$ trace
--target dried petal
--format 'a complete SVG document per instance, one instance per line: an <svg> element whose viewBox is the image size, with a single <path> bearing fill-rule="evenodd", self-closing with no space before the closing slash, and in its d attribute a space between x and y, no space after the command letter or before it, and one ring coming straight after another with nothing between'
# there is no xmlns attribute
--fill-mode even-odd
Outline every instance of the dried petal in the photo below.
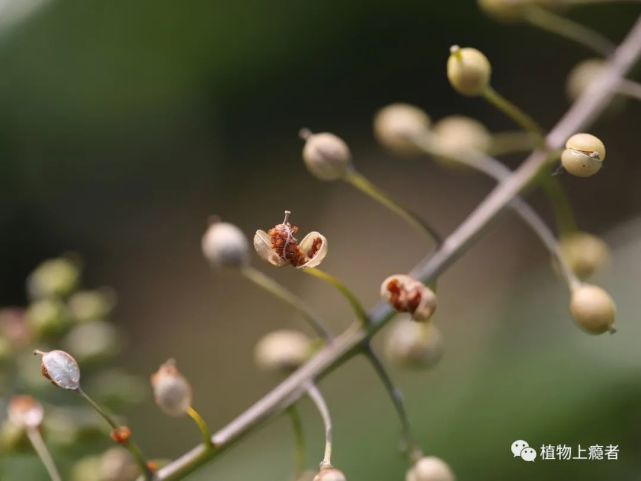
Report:
<svg viewBox="0 0 641 481"><path fill-rule="evenodd" d="M272 247L272 243L269 235L264 230L257 230L254 239L254 247L259 256L274 266L281 267L289 263L277 253Z"/></svg>
<svg viewBox="0 0 641 481"><path fill-rule="evenodd" d="M20 427L32 428L36 428L40 426L43 420L44 414L43 406L40 403L30 396L16 396L11 399L8 408L8 415L11 422Z"/></svg>
<svg viewBox="0 0 641 481"><path fill-rule="evenodd" d="M299 248L308 260L303 264L296 267L303 268L312 268L318 266L323 261L327 254L328 250L328 246L327 239L321 234L315 231L306 235L300 243Z"/></svg>
<svg viewBox="0 0 641 481"><path fill-rule="evenodd" d="M69 390L78 390L80 386L79 384L80 376L79 366L74 358L66 352L58 350L48 352L36 351L34 353L42 356L41 367L42 374L54 384L59 387Z"/></svg>

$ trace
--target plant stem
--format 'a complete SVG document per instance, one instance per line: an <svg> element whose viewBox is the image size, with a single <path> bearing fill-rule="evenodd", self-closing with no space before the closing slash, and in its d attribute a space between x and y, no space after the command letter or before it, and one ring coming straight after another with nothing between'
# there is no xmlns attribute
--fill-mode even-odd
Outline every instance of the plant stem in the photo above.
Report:
<svg viewBox="0 0 641 481"><path fill-rule="evenodd" d="M587 47L600 55L607 57L614 51L615 45L607 38L598 32L588 28L570 19L561 16L546 9L533 5L529 5L524 11L524 18L531 24L542 29L566 38Z"/></svg>
<svg viewBox="0 0 641 481"><path fill-rule="evenodd" d="M558 229L559 235L561 236L575 232L578 230L572 207L566 194L558 178L552 176L547 168L547 173L543 173L542 182L542 186L552 206Z"/></svg>
<svg viewBox="0 0 641 481"><path fill-rule="evenodd" d="M331 335L321 319L314 314L310 308L297 296L273 279L260 271L250 266L242 268L241 272L244 276L255 284L271 294L278 299L291 307L301 314L318 335L325 340L331 339Z"/></svg>
<svg viewBox="0 0 641 481"><path fill-rule="evenodd" d="M395 315L388 304L380 302L370 312L371 321L367 330L357 325L352 325L305 364L219 431L212 438L217 450L208 450L200 444L156 472L155 481L179 481L245 437L262 423L277 415L304 395L307 383L320 379L362 350L367 342ZM513 202L520 192L526 189L531 181L545 165L548 157L542 151L537 151L528 156L518 169L501 182L467 217L448 237L435 252L418 263L410 274L428 283L455 261L489 226L505 208ZM604 72L577 100L545 138L551 148L560 148L568 137L594 120L608 104L619 81L632 67L641 54L641 18L639 18L615 53Z"/></svg>
<svg viewBox="0 0 641 481"><path fill-rule="evenodd" d="M442 238L438 232L434 228L397 202L391 197L372 183L364 176L357 171L353 169L349 171L344 180L374 200L378 202L403 219L406 223L414 228L430 240L438 245L442 242Z"/></svg>
<svg viewBox="0 0 641 481"><path fill-rule="evenodd" d="M323 459L320 464L320 468L331 467L332 445L332 422L328 407L323 396L314 383L310 382L306 387L307 393L309 397L314 403L320 414L324 425L325 433L325 447Z"/></svg>
<svg viewBox="0 0 641 481"><path fill-rule="evenodd" d="M483 97L491 104L510 118L526 132L530 134L536 139L536 143L540 146L544 146L544 131L533 118L500 94L489 85L483 93Z"/></svg>
<svg viewBox="0 0 641 481"><path fill-rule="evenodd" d="M203 443L210 448L213 448L214 446L211 441L211 433L206 422L198 412L198 411L191 406L187 409L186 413L196 424L202 436Z"/></svg>
<svg viewBox="0 0 641 481"><path fill-rule="evenodd" d="M296 405L291 405L287 410L289 416L291 421L295 443L295 454L294 458L295 472L295 478L297 479L302 475L306 468L306 448L305 439L302 421L300 414Z"/></svg>
<svg viewBox="0 0 641 481"><path fill-rule="evenodd" d="M52 481L61 481L61 477L54 461L46 445L38 428L27 427L26 433L35 451L45 468L51 480Z"/></svg>
<svg viewBox="0 0 641 481"><path fill-rule="evenodd" d="M356 296L345 284L335 277L317 268L304 268L302 271L325 282L338 290L345 298L349 303L360 321L363 325L367 325L369 322L368 314L359 300Z"/></svg>
<svg viewBox="0 0 641 481"><path fill-rule="evenodd" d="M123 444L129 451L141 470L147 480L152 480L153 475L145 458L140 449L134 441L130 439L125 443ZM111 415L109 414L80 387L77 391L110 426L113 430L118 429L119 425Z"/></svg>
<svg viewBox="0 0 641 481"><path fill-rule="evenodd" d="M408 456L411 462L415 457L415 453L421 452L413 437L411 431L411 427L404 402L402 393L394 384L382 361L374 351L369 343L363 352L379 377L387 392L396 410L401 423L402 446L403 450Z"/></svg>
<svg viewBox="0 0 641 481"><path fill-rule="evenodd" d="M641 84L627 79L622 79L617 88L617 92L628 97L635 98L633 99L641 100Z"/></svg>
<svg viewBox="0 0 641 481"><path fill-rule="evenodd" d="M488 154L494 156L507 155L522 152L528 152L532 150L536 147L536 140L533 135L527 132L517 131L494 133L491 138L491 144L488 151Z"/></svg>

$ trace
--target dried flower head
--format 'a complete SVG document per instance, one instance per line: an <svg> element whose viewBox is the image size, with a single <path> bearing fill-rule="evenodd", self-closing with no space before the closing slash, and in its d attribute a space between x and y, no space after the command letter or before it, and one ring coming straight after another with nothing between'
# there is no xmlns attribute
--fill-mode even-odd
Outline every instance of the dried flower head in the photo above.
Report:
<svg viewBox="0 0 641 481"><path fill-rule="evenodd" d="M406 477L406 481L455 481L455 477L449 465L439 458L434 456L426 456L418 460L407 472Z"/></svg>
<svg viewBox="0 0 641 481"><path fill-rule="evenodd" d="M32 429L38 428L42 423L44 416L44 410L41 404L31 396L22 396L15 396L10 400L8 408L8 416L10 421L17 426Z"/></svg>
<svg viewBox="0 0 641 481"><path fill-rule="evenodd" d="M314 478L313 481L346 481L346 478L343 472L335 468L331 467L323 467Z"/></svg>
<svg viewBox="0 0 641 481"><path fill-rule="evenodd" d="M439 329L431 323L427 324L413 322L409 320L400 320L392 326L390 331L385 340L384 352L387 359L398 366L412 368L430 368L436 365L441 359L443 355L443 338Z"/></svg>
<svg viewBox="0 0 641 481"><path fill-rule="evenodd" d="M230 223L217 221L215 218L203 236L202 243L202 250L206 259L212 264L218 267L224 267L237 268L245 266L249 263L249 244L247 239L243 232L236 226Z"/></svg>
<svg viewBox="0 0 641 481"><path fill-rule="evenodd" d="M296 369L309 359L312 349L311 341L307 336L300 332L291 330L279 330L267 334L258 342L255 348L255 357L257 365L263 370L281 373L283 372L287 373Z"/></svg>
<svg viewBox="0 0 641 481"><path fill-rule="evenodd" d="M474 96L481 95L489 86L491 74L491 66L489 61L485 55L477 49L471 48L462 48L457 45L453 45L450 50L450 55L447 62L447 75L452 87L460 93L467 96Z"/></svg>
<svg viewBox="0 0 641 481"><path fill-rule="evenodd" d="M173 416L179 416L183 414L191 407L192 401L192 390L190 384L182 374L177 369L175 360L171 359L160 366L157 372L152 375L150 381L153 389L155 401L160 408L167 414Z"/></svg>
<svg viewBox="0 0 641 481"><path fill-rule="evenodd" d="M608 248L604 241L598 237L585 232L576 232L562 236L559 243L561 252L564 258L573 272L580 278L587 278L600 269L607 261L609 257L609 253Z"/></svg>
<svg viewBox="0 0 641 481"><path fill-rule="evenodd" d="M430 118L423 110L413 105L402 103L395 103L387 106L378 111L374 119L374 133L378 141L384 146L394 152L401 154L412 154L420 152L413 139L419 138L427 133L430 125Z"/></svg>
<svg viewBox="0 0 641 481"><path fill-rule="evenodd" d="M591 334L601 334L607 332L614 332L613 326L616 314L616 307L613 300L605 290L597 286L588 284L584 284L573 290L570 305L570 310L573 317L578 324L586 331Z"/></svg>
<svg viewBox="0 0 641 481"><path fill-rule="evenodd" d="M601 168L606 155L605 147L602 141L598 138L590 134L584 133L579 133L572 136L567 140L566 145L561 157L562 164L566 171L573 175L581 177L589 177L597 173Z"/></svg>
<svg viewBox="0 0 641 481"><path fill-rule="evenodd" d="M55 350L48 352L44 352L37 350L33 353L42 356L41 361L41 372L43 376L51 381L55 385L61 388L69 390L79 390L80 373L78 364L74 358L65 351Z"/></svg>
<svg viewBox="0 0 641 481"><path fill-rule="evenodd" d="M267 232L260 230L256 231L254 238L254 246L259 256L271 264L279 267L289 264L298 268L310 268L318 266L326 256L328 247L326 238L318 232L312 232L308 234L299 242L295 236L300 228L289 223L290 211L285 211L285 216L283 222L275 226Z"/></svg>
<svg viewBox="0 0 641 481"><path fill-rule="evenodd" d="M351 153L345 141L339 137L331 133L325 132L314 134L307 129L301 129L300 133L300 137L306 141L303 150L303 159L307 168L313 175L322 180L330 181L339 179L344 177L351 167Z"/></svg>
<svg viewBox="0 0 641 481"><path fill-rule="evenodd" d="M407 275L401 274L391 276L384 280L381 286L381 297L391 305L396 311L410 313L415 321L426 321L430 319L436 310L437 304L437 298L434 292L422 283Z"/></svg>
<svg viewBox="0 0 641 481"><path fill-rule="evenodd" d="M595 59L589 59L581 62L574 67L568 75L566 89L568 95L573 101L586 91L589 85L603 72L605 65L605 61L597 58Z"/></svg>

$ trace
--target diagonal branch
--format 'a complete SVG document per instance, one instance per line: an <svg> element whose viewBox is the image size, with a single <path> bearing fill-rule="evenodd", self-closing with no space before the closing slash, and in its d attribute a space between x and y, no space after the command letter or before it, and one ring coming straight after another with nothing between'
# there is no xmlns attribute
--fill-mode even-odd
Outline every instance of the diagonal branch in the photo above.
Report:
<svg viewBox="0 0 641 481"><path fill-rule="evenodd" d="M248 434L255 427L280 413L303 395L309 382L323 377L346 360L366 348L366 342L395 315L386 304L379 303L370 313L371 323L366 330L355 324L331 342L313 358L252 406L213 436L214 450L208 449L201 445L194 448L158 471L155 476L156 481L176 481L183 478ZM528 157L516 171L498 185L443 243L434 253L422 260L410 273L428 283L461 256L466 249L487 229L489 225L536 176L546 163L546 153L537 150ZM560 148L568 137L592 122L604 109L612 97L617 85L641 54L641 18L639 18L623 42L616 50L603 72L572 106L545 139L551 149Z"/></svg>

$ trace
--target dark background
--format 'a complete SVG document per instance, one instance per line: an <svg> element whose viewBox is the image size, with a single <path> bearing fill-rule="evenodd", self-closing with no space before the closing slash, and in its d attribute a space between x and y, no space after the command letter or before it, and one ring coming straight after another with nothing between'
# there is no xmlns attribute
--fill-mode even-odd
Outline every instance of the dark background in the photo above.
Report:
<svg viewBox="0 0 641 481"><path fill-rule="evenodd" d="M397 159L375 144L371 131L372 114L392 100L420 104L435 119L455 112L480 118L492 131L513 128L509 122L480 100L460 97L447 84L444 66L451 43L478 47L493 61L493 85L549 128L568 107L564 79L574 64L592 55L582 47L523 25L501 25L484 16L473 1L329 1L51 0L18 22L0 21L0 306L25 304L24 279L38 262L66 251L81 253L89 286L111 285L120 293L117 321L128 333L129 345L117 362L144 376L173 355L196 387L196 405L215 428L243 410L275 382L254 370L251 349L261 334L278 327L298 327L301 321L284 307L235 276L211 272L199 253L207 217L215 213L239 225L247 234L278 222L285 207L292 210L302 231L321 230L332 244L324 267L349 283L367 304L376 301L379 281L392 272L405 271L425 253L425 246L403 224L344 185L318 182L307 173L300 159L299 127L331 131L348 140L360 170L449 233L492 187L486 179L443 170L427 159ZM522 225L509 216L444 276L440 287L441 305L436 321L446 335L447 352L442 364L431 373L395 373L407 396L411 418L427 452L446 458L461 479L640 479L641 432L638 288L641 276L638 214L641 206L641 165L637 156L641 109L638 103L618 101L592 130L605 141L608 151L606 166L594 179L563 178L583 229L605 236L613 250L613 261L597 282L608 286L620 308L618 335L590 338L573 326L566 311L567 292L550 268L545 253ZM402 480L404 465L396 450L397 419L365 362L352 362L321 383L336 418L335 462L351 479ZM291 441L286 420L278 420L192 479L289 479ZM147 452L173 457L199 441L193 427L185 420L166 419L148 402L127 414ZM532 444L620 444L619 461L522 463L508 452L512 440L524 438ZM269 271L322 311L336 329L347 324L351 314L336 293L289 270ZM638 5L577 7L569 15L618 41L640 12ZM321 433L316 414L304 403L312 464L320 459ZM548 208L535 193L533 200L547 219Z"/></svg>

